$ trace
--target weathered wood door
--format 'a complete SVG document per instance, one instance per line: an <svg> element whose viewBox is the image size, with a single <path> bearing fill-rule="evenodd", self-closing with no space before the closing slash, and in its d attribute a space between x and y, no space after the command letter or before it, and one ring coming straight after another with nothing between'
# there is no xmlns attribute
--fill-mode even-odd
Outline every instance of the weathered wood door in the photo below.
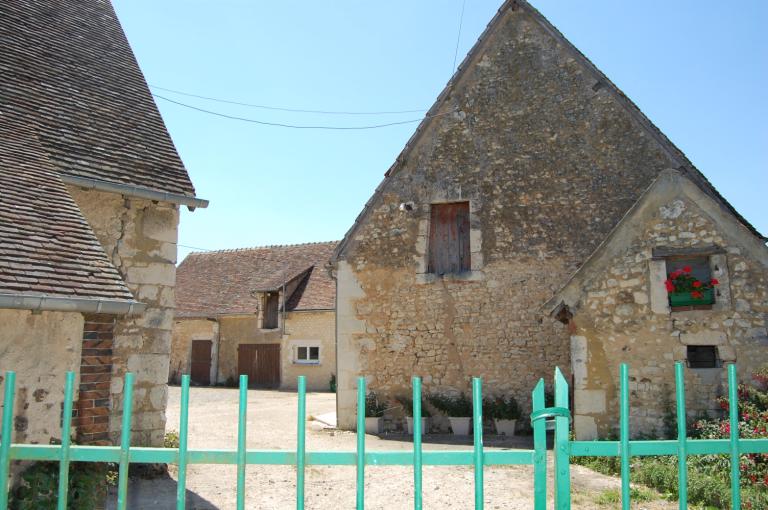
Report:
<svg viewBox="0 0 768 510"><path fill-rule="evenodd" d="M248 374L249 386L272 387L279 386L280 380L280 344L240 344L238 347L238 375Z"/></svg>
<svg viewBox="0 0 768 510"><path fill-rule="evenodd" d="M191 364L190 371L192 384L203 385L210 385L211 357L212 341L208 340L193 340L191 350Z"/></svg>
<svg viewBox="0 0 768 510"><path fill-rule="evenodd" d="M439 274L458 273L470 270L471 265L470 242L469 202L460 202L458 203L436 204L431 205L428 272Z"/></svg>

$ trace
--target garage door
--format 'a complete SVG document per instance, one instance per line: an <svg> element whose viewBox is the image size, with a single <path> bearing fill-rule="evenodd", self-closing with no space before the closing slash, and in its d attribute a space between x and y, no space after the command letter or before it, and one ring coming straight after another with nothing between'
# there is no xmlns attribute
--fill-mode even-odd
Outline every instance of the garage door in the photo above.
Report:
<svg viewBox="0 0 768 510"><path fill-rule="evenodd" d="M249 382L249 386L270 387L277 387L280 383L280 344L240 344L238 347L238 374L243 374L248 375Z"/></svg>

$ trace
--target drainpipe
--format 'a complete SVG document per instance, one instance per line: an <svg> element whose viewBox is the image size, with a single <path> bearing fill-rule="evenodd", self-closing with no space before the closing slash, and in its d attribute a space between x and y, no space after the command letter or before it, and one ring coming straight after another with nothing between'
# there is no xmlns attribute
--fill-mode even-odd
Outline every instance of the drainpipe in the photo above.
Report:
<svg viewBox="0 0 768 510"><path fill-rule="evenodd" d="M65 183L83 188L122 194L123 195L170 203L181 205L186 205L192 212L196 207L205 208L210 204L208 200L200 199L195 197L177 193L163 192L130 184L124 184L108 182L90 178L68 175L62 175L61 180Z"/></svg>
<svg viewBox="0 0 768 510"><path fill-rule="evenodd" d="M281 325L281 337L285 336L285 308L286 298L285 296L286 292L286 288L285 275L284 275L282 287L282 309L281 314L282 318Z"/></svg>
<svg viewBox="0 0 768 510"><path fill-rule="evenodd" d="M135 301L83 298L74 298L54 296L32 296L20 294L8 294L0 293L0 308L11 309L23 309L35 311L53 311L108 314L117 315L139 315L145 312L146 304Z"/></svg>

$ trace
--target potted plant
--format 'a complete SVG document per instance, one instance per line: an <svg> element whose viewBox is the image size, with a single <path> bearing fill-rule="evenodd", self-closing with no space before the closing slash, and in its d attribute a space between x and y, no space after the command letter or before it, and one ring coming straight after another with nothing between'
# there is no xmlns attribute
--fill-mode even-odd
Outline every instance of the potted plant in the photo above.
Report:
<svg viewBox="0 0 768 510"><path fill-rule="evenodd" d="M715 303L715 292L714 287L719 284L717 279L710 279L708 283L699 280L691 274L692 269L689 265L668 274L668 278L665 282L665 286L669 297L670 306L674 307L679 306L708 305Z"/></svg>
<svg viewBox="0 0 768 510"><path fill-rule="evenodd" d="M515 436L516 421L520 418L521 413L520 408L515 398L511 395L506 397L498 397L488 401L487 406L489 416L493 419L497 434L508 436Z"/></svg>
<svg viewBox="0 0 768 510"><path fill-rule="evenodd" d="M408 434L413 434L413 400L407 396L399 396L395 398L401 406L406 417L407 430ZM426 433L428 426L428 419L430 414L422 400L421 413L422 416L421 421L421 425L422 433Z"/></svg>
<svg viewBox="0 0 768 510"><path fill-rule="evenodd" d="M429 403L448 417L452 431L454 435L469 435L471 418L473 410L472 401L463 393L457 396L433 395L429 396Z"/></svg>
<svg viewBox="0 0 768 510"><path fill-rule="evenodd" d="M376 392L371 392L366 396L365 405L365 432L368 434L379 434L382 429L383 415L386 409L383 403L379 401L375 393Z"/></svg>

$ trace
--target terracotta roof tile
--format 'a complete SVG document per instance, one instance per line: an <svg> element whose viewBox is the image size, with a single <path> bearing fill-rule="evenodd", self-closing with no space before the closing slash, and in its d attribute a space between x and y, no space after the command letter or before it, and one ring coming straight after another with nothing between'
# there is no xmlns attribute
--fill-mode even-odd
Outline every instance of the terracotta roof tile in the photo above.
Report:
<svg viewBox="0 0 768 510"><path fill-rule="evenodd" d="M0 293L10 294L62 296L66 297L133 301L133 296L108 258L47 156L32 128L16 116L0 109Z"/></svg>
<svg viewBox="0 0 768 510"><path fill-rule="evenodd" d="M41 145L56 169L63 174L122 184L129 184L153 190L194 196L194 188L167 132L110 2L105 0L52 1L30 0L0 1L0 39L3 43L0 65L0 103L16 110L36 132Z"/></svg>
<svg viewBox="0 0 768 510"><path fill-rule="evenodd" d="M301 278L294 293L286 299L286 310L335 309L335 284L324 267L330 259L337 242L326 242L219 251L189 254L177 269L176 296L177 316L184 317L213 316L223 314L256 313L261 299L257 291L278 290L285 283Z"/></svg>

